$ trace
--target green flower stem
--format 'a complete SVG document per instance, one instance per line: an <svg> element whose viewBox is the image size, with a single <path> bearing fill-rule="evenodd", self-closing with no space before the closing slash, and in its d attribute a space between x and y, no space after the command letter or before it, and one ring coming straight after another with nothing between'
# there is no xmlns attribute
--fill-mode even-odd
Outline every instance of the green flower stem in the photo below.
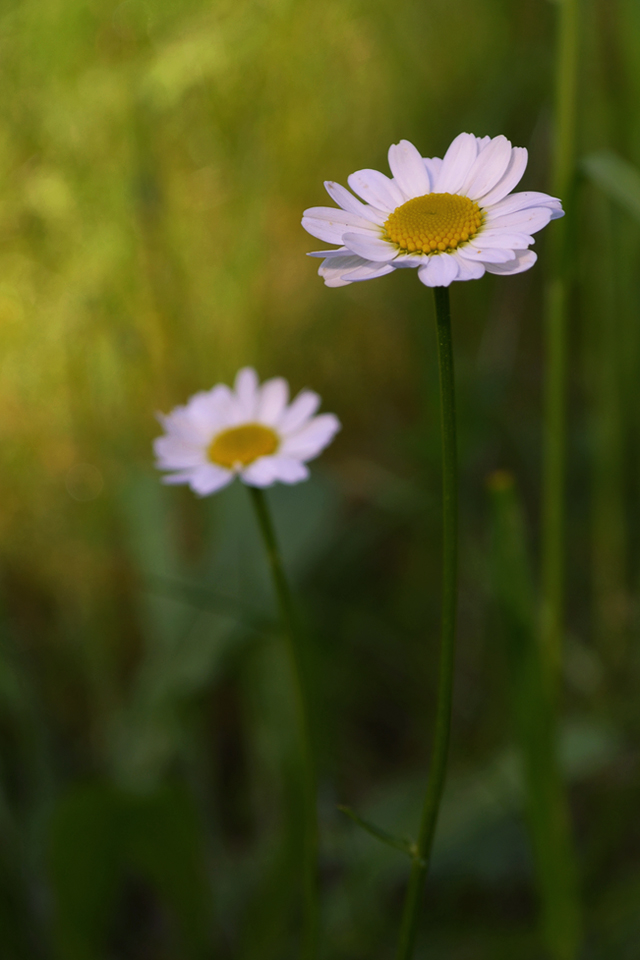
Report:
<svg viewBox="0 0 640 960"><path fill-rule="evenodd" d="M300 957L304 960L314 960L317 950L319 918L317 796L315 763L305 685L303 663L303 655L292 596L285 574L272 520L264 491L254 487L248 487L255 509L258 522L265 546L270 567L289 653L294 684L294 696L299 736L301 787L304 807L303 812L304 836L302 856L303 927Z"/></svg>
<svg viewBox="0 0 640 960"><path fill-rule="evenodd" d="M564 514L566 443L567 319L567 274L568 260L567 227L564 220L554 226L550 246L552 272L547 295L545 332L547 367L544 404L544 457L542 523L542 643L547 675L552 686L558 689L562 656L563 610L564 604ZM552 161L552 192L570 206L575 167L575 139L577 104L577 78L580 1L576 0L562 0L559 4L559 18L556 60L555 146Z"/></svg>
<svg viewBox="0 0 640 960"><path fill-rule="evenodd" d="M397 960L410 960L413 954L420 913L420 906L431 854L445 778L450 733L454 667L456 606L457 600L457 464L453 357L448 287L434 288L440 377L443 466L443 575L442 634L438 689L436 722L428 784L424 802L419 838L408 884L397 955Z"/></svg>

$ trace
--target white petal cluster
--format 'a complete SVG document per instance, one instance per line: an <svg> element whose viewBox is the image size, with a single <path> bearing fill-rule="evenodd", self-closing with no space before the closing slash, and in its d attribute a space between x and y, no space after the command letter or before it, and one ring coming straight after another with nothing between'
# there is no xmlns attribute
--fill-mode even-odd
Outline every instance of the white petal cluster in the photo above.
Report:
<svg viewBox="0 0 640 960"><path fill-rule="evenodd" d="M273 378L260 385L255 369L246 366L238 372L233 389L221 384L192 396L186 405L177 407L166 416L158 416L167 433L154 441L157 468L172 472L162 478L165 483L189 485L195 493L205 496L223 488L237 476L246 484L256 487L267 487L278 481L288 484L294 484L307 479L309 475L305 462L316 458L329 443L340 428L339 418L332 414L314 415L320 404L320 397L313 391L303 390L289 403L289 387L285 378ZM261 425L270 429L278 440L273 454L258 457L248 464L239 463L227 468L211 461L209 451L217 437L232 429L252 425Z"/></svg>
<svg viewBox="0 0 640 960"><path fill-rule="evenodd" d="M326 242L340 245L338 249L315 252L309 255L324 258L318 272L328 286L335 287L382 276L400 268L417 268L419 278L427 287L448 286L454 281L478 279L486 272L505 275L519 273L531 267L538 257L528 247L534 243L533 235L549 222L564 215L559 200L539 192L511 193L525 171L528 156L525 148L513 147L504 136L480 138L463 132L452 142L443 158L423 158L415 146L406 140L390 147L388 156L392 177L371 169L360 170L347 178L350 188L361 200L337 183L325 182L326 190L339 207L316 207L305 210L302 225L311 235ZM477 234L451 251L427 253L403 251L386 237L384 225L391 214L408 201L432 193L461 195L477 203L483 215L483 223Z"/></svg>

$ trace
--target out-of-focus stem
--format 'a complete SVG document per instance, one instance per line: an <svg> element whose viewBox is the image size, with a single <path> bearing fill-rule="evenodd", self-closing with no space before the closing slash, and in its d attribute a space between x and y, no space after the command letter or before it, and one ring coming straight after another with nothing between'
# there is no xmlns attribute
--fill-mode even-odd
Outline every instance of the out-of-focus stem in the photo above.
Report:
<svg viewBox="0 0 640 960"><path fill-rule="evenodd" d="M286 578L274 528L264 491L254 487L248 487L255 509L258 522L265 546L277 597L282 623L288 646L294 684L294 695L299 735L301 783L303 802L304 841L301 859L303 904L303 925L300 960L316 960L319 920L317 795L316 782L316 770L306 693L301 645L292 595Z"/></svg>
<svg viewBox="0 0 640 960"><path fill-rule="evenodd" d="M565 551L564 547L566 435L568 254L567 247L568 230L565 218L554 225L550 238L550 252L551 276L547 290L545 323L546 369L544 408L544 456L542 554L542 635L543 655L550 684L558 688L562 656ZM552 168L552 193L570 207L575 167L575 142L577 99L577 76L579 29L579 0L560 0L556 63L556 98Z"/></svg>

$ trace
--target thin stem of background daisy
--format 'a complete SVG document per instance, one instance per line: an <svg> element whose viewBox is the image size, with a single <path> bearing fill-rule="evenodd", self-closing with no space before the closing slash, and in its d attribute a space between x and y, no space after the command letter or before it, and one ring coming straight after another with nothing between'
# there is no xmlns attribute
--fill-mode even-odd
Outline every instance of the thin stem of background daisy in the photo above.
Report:
<svg viewBox="0 0 640 960"><path fill-rule="evenodd" d="M191 397L187 404L159 418L167 433L154 441L158 468L170 471L163 479L167 484L188 484L199 497L213 494L239 478L249 489L269 562L290 657L299 751L301 830L299 863L302 881L303 915L300 960L315 960L318 936L319 894L317 870L318 844L316 793L316 772L304 672L302 640L271 517L263 489L275 483L296 484L310 478L307 463L322 452L340 429L339 419L331 413L315 415L321 399L314 391L303 390L289 403L289 385L283 378L275 377L260 385L255 369L244 368L238 372L233 389L221 384Z"/></svg>
<svg viewBox="0 0 640 960"><path fill-rule="evenodd" d="M566 220L556 228L551 237L551 277L548 285L545 316L546 369L544 405L544 449L542 527L542 617L541 622L543 655L552 691L557 696L560 679L562 652L565 548L564 541L565 509L567 355L568 319L567 307L568 285L568 240ZM575 133L576 129L579 10L579 0L563 0L559 5L559 19L556 52L556 97L552 170L552 185L555 195L565 197L570 204L575 167Z"/></svg>
<svg viewBox="0 0 640 960"><path fill-rule="evenodd" d="M312 960L316 954L319 916L317 863L318 859L317 791L316 768L312 739L303 663L303 652L293 599L285 573L273 523L264 490L254 487L248 487L267 555L290 659L294 688L295 709L300 740L300 767L302 775L303 816L304 820L304 846L302 856L303 890L303 920L301 956L304 960Z"/></svg>
<svg viewBox="0 0 640 960"><path fill-rule="evenodd" d="M448 287L435 287L436 323L440 379L443 480L443 562L441 636L441 645L435 729L428 783L423 808L416 854L413 859L406 895L397 955L397 960L410 960L413 954L419 921L422 896L427 875L445 780L450 734L454 671L456 610L457 596L457 525L458 521L457 466L454 371Z"/></svg>

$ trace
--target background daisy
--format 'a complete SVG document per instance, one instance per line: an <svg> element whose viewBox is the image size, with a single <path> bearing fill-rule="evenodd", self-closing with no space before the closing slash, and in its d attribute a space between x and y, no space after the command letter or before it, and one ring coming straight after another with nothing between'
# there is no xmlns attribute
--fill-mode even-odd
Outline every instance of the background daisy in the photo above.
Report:
<svg viewBox="0 0 640 960"><path fill-rule="evenodd" d="M338 418L332 414L314 415L320 403L320 397L314 391L304 390L288 405L289 385L283 378L272 378L260 386L255 369L246 366L238 372L233 389L220 383L209 391L195 394L186 405L177 407L167 416L159 416L167 434L156 439L154 445L158 469L173 471L163 478L166 483L187 483L198 495L207 495L225 487L237 476L246 484L256 487L268 487L277 481L292 484L308 479L309 473L306 462L318 456L341 427Z"/></svg>

